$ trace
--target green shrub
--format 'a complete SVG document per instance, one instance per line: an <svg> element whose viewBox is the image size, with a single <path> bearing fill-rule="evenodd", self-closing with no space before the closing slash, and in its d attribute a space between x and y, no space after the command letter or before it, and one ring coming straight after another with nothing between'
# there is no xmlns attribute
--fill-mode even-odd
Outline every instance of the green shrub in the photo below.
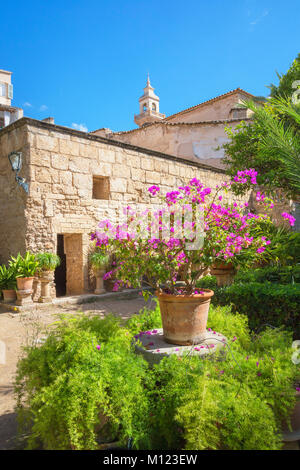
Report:
<svg viewBox="0 0 300 470"><path fill-rule="evenodd" d="M199 280L197 287L202 288L209 288L214 291L214 295L211 300L213 305L232 305L233 312L238 312L247 316L249 321L249 326L253 330L267 324L277 327L284 326L292 330L296 339L300 338L300 283L298 282L300 273L299 265L287 267L270 267L238 272L232 285L223 287L217 287L215 276L207 276Z"/></svg>
<svg viewBox="0 0 300 470"><path fill-rule="evenodd" d="M35 255L29 252L25 252L24 258L19 252L16 258L12 256L11 255L11 259L9 261L9 266L16 271L16 277L19 278L33 277L36 273L38 269L39 264L35 257Z"/></svg>
<svg viewBox="0 0 300 470"><path fill-rule="evenodd" d="M300 284L292 284L288 285L274 284L267 282L262 283L256 282L250 282L246 283L235 283L230 286L217 289L213 298L213 302L222 305L231 304L234 312L238 312L248 316L249 324L250 328L255 330L259 327L268 324L276 327L285 326L292 330L297 339L300 334Z"/></svg>
<svg viewBox="0 0 300 470"><path fill-rule="evenodd" d="M16 289L16 271L13 266L8 267L5 265L0 265L0 291L5 290L12 290Z"/></svg>
<svg viewBox="0 0 300 470"><path fill-rule="evenodd" d="M53 271L59 266L61 261L59 256L57 254L48 252L42 252L44 253L39 253L35 255L36 260L38 263L38 271Z"/></svg>
<svg viewBox="0 0 300 470"><path fill-rule="evenodd" d="M279 434L281 421L288 416L295 403L294 385L297 371L291 360L291 335L286 331L268 329L256 337L250 335L246 316L231 313L229 306L210 309L209 326L213 329L225 333L228 339L227 356L210 356L208 360L190 356L179 358L175 356L167 357L151 369L142 356L136 355L132 345L133 334L161 326L158 307L151 311L146 309L128 321L126 327L122 327L117 319L112 316L102 319L80 315L69 318L62 316L55 330L51 329L44 344L26 349L24 358L19 361L15 388L19 418L29 435L28 448L61 449L96 449L102 440L120 440L123 447L131 438L134 449L279 449L281 445Z"/></svg>
<svg viewBox="0 0 300 470"><path fill-rule="evenodd" d="M267 281L280 284L300 283L300 265L295 265L291 266L273 266L239 271L234 278L234 282L236 283L243 282L241 283L254 282L263 282Z"/></svg>

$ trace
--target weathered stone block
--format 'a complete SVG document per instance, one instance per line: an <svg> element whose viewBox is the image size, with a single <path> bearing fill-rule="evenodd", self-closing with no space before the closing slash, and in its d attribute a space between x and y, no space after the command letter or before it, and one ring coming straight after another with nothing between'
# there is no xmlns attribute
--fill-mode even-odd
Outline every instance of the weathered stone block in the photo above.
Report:
<svg viewBox="0 0 300 470"><path fill-rule="evenodd" d="M36 137L36 144L38 149L40 149L54 152L58 152L59 150L59 142L57 138L47 136L38 134Z"/></svg>
<svg viewBox="0 0 300 470"><path fill-rule="evenodd" d="M118 178L112 177L111 180L110 184L110 188L112 192L116 192L125 193L127 189L127 180L124 178Z"/></svg>
<svg viewBox="0 0 300 470"><path fill-rule="evenodd" d="M52 154L51 157L51 163L52 167L56 169L67 170L69 166L69 161L68 157L66 157L60 154Z"/></svg>
<svg viewBox="0 0 300 470"><path fill-rule="evenodd" d="M98 149L98 153L99 161L101 162L114 163L115 161L115 151L109 150L104 149L106 148L100 148Z"/></svg>
<svg viewBox="0 0 300 470"><path fill-rule="evenodd" d="M145 170L132 168L131 171L131 176L132 180L136 181L145 182L146 178L146 174Z"/></svg>
<svg viewBox="0 0 300 470"><path fill-rule="evenodd" d="M92 188L92 178L90 175L74 174L73 177L73 183L76 188L81 189L87 189Z"/></svg>
<svg viewBox="0 0 300 470"><path fill-rule="evenodd" d="M161 177L160 173L156 172L154 172L146 171L146 183L148 183L159 184L161 180Z"/></svg>
<svg viewBox="0 0 300 470"><path fill-rule="evenodd" d="M69 161L69 170L74 172L83 173L89 173L89 159L81 157L71 157Z"/></svg>
<svg viewBox="0 0 300 470"><path fill-rule="evenodd" d="M116 164L112 165L112 175L114 176L121 177L125 177L130 178L131 175L130 168L131 167L127 166L115 163Z"/></svg>
<svg viewBox="0 0 300 470"><path fill-rule="evenodd" d="M78 156L79 154L79 144L76 142L69 140L63 139L59 139L59 143L60 153L68 155L73 155Z"/></svg>

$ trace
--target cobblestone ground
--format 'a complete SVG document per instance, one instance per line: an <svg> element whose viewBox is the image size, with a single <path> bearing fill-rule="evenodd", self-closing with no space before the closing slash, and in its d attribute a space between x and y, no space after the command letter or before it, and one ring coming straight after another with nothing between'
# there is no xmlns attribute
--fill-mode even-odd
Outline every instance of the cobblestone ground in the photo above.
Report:
<svg viewBox="0 0 300 470"><path fill-rule="evenodd" d="M113 313L125 320L134 314L137 314L145 305L144 298L140 297L136 299L101 301L76 306L52 307L46 311L30 313L14 314L0 309L0 341L5 342L5 363L2 365L3 359L0 353L0 450L20 448L21 444L17 441L17 430L16 415L14 411L15 402L13 392L13 384L17 362L22 353L22 346L29 344L32 339L41 336L43 327L49 325L57 319L57 314L62 313L75 313L80 311L97 314L103 317L109 313Z"/></svg>

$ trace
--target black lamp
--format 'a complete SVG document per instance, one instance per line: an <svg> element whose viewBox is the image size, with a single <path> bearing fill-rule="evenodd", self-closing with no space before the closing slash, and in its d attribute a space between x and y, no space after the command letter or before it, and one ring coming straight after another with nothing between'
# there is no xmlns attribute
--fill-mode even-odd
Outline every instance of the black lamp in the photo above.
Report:
<svg viewBox="0 0 300 470"><path fill-rule="evenodd" d="M22 152L11 152L8 157L13 171L17 173L16 174L15 178L18 184L28 193L29 186L25 179L19 176L18 175L22 167Z"/></svg>

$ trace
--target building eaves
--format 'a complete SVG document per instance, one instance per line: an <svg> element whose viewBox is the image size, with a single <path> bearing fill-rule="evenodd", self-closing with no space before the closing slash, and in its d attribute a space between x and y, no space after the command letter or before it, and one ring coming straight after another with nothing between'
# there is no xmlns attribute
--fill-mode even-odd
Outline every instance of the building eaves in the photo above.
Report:
<svg viewBox="0 0 300 470"><path fill-rule="evenodd" d="M66 134L90 141L99 142L113 146L130 150L171 161L182 163L209 171L225 174L225 170L197 161L190 159L167 154L160 152L126 143L116 140L110 139L74 129L45 122L26 117L24 117L5 127L0 130L0 136L20 127L28 125L37 128L45 129L51 132L65 133Z"/></svg>

